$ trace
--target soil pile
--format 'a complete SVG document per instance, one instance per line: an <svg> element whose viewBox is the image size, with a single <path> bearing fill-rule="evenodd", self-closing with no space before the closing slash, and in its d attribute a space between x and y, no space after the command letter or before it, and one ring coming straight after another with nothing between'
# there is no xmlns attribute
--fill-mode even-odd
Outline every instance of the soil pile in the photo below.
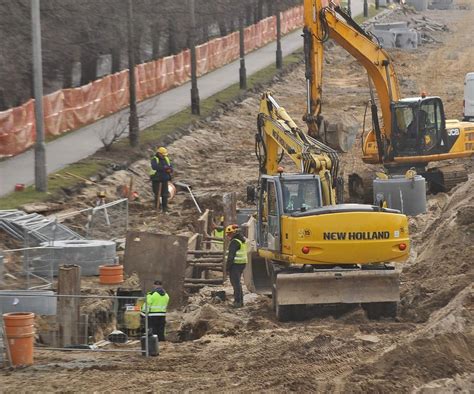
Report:
<svg viewBox="0 0 474 394"><path fill-rule="evenodd" d="M432 211L418 217L412 220L411 232L419 235L413 239L415 249L419 251L416 260L402 271L402 292L401 313L403 317L415 321L425 321L433 311L446 305L453 297L472 283L474 278L474 269L471 264L474 254L474 196L471 191L474 186L474 176L471 175L468 182L457 187L450 196L434 197L435 204L430 204Z"/></svg>

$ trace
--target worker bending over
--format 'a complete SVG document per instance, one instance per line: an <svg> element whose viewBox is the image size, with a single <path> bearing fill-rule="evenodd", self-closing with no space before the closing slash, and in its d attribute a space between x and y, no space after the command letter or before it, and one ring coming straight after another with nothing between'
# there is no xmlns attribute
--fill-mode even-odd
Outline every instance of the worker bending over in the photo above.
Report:
<svg viewBox="0 0 474 394"><path fill-rule="evenodd" d="M234 307L243 307L243 294L241 282L241 277L247 262L247 256L246 239L240 232L238 224L226 226L225 233L230 240L228 250L227 262L226 264L230 279L234 292Z"/></svg>
<svg viewBox="0 0 474 394"><path fill-rule="evenodd" d="M166 312L170 297L169 296L162 286L162 282L157 279L154 283L154 289L146 294L146 303L142 304L141 315L146 318L146 312L148 308L148 326L152 333L158 336L158 341L165 341Z"/></svg>
<svg viewBox="0 0 474 394"><path fill-rule="evenodd" d="M167 149L163 147L159 147L150 162L151 168L149 175L152 182L152 188L154 195L154 207L158 208L159 199L161 195L161 208L163 212L168 212L168 181L171 181L173 169L170 159L169 160Z"/></svg>

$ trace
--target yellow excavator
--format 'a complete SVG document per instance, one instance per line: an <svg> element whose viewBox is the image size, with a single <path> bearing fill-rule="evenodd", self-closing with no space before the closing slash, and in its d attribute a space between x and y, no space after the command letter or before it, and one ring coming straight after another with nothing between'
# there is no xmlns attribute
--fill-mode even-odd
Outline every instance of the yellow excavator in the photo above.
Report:
<svg viewBox="0 0 474 394"><path fill-rule="evenodd" d="M300 129L286 112L268 92L261 99L258 120L258 131L256 135L256 150L260 171L256 223L248 225L250 245L249 262L244 276L247 287L252 291L263 294L272 294L273 303L277 318L281 321L296 320L304 316L306 304L361 304L371 319L383 316L395 317L399 295L399 268L394 264L405 261L409 253L409 241L407 217L397 211L377 206L357 204L339 204L342 190L338 171L339 161L337 152ZM286 173L281 167L283 157L289 159L296 165L297 173Z"/></svg>
<svg viewBox="0 0 474 394"><path fill-rule="evenodd" d="M309 134L320 140L330 143L336 141L331 145L339 149L337 142L346 139L348 134L339 128L327 124L322 115L322 69L324 53L324 42L330 38L342 47L362 65L368 73L371 101L372 130L363 136L362 151L362 160L366 163L383 165L389 174L402 174L412 167L427 179L433 191L447 191L456 184L467 180L467 172L458 165L426 169L429 162L468 157L474 154L474 123L446 119L442 100L438 97L422 95L418 97L402 99L397 77L392 60L373 35L363 29L337 5L331 2L324 8L321 0L304 0L304 36L307 90L307 108L304 119L308 125ZM354 178L349 180L349 191L359 186ZM377 93L382 122L380 122L374 89Z"/></svg>

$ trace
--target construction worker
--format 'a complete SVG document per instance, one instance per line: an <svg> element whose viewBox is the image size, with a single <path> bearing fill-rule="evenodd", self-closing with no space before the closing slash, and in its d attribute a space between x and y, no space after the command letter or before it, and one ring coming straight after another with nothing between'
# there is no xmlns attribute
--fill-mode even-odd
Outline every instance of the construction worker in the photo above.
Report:
<svg viewBox="0 0 474 394"><path fill-rule="evenodd" d="M149 174L152 182L152 188L154 195L154 207L157 208L160 196L161 194L161 208L163 212L168 212L168 181L172 179L173 169L169 158L167 149L163 147L158 147L155 154L151 160L151 169Z"/></svg>
<svg viewBox="0 0 474 394"><path fill-rule="evenodd" d="M219 222L216 226L214 223L214 228L212 233L212 237L221 239L221 241L219 241L215 240L214 244L216 245L217 249L222 250L223 250L224 244L224 216L219 217Z"/></svg>
<svg viewBox="0 0 474 394"><path fill-rule="evenodd" d="M159 341L165 341L166 312L170 297L169 296L162 286L162 282L157 279L154 283L154 289L146 294L146 303L142 304L141 313L142 317L146 317L146 311L148 308L148 326L152 333L157 335Z"/></svg>
<svg viewBox="0 0 474 394"><path fill-rule="evenodd" d="M227 270L229 273L230 280L234 290L234 307L243 307L243 294L241 282L241 277L247 262L247 250L245 237L240 233L239 226L235 224L226 227L225 232L230 241L229 243L227 261Z"/></svg>

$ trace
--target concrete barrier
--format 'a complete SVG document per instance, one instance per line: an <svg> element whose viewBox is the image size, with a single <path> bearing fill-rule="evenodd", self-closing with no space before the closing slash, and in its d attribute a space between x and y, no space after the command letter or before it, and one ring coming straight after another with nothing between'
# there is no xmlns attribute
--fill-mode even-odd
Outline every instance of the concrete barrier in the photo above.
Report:
<svg viewBox="0 0 474 394"><path fill-rule="evenodd" d="M407 28L407 22L391 22L389 23L377 23L372 26L372 31L379 41L381 45L386 48L416 49L421 42L421 35L416 30Z"/></svg>
<svg viewBox="0 0 474 394"><path fill-rule="evenodd" d="M428 0L407 0L407 4L414 7L416 11L423 11L427 10L428 6Z"/></svg>
<svg viewBox="0 0 474 394"><path fill-rule="evenodd" d="M36 290L0 290L0 314L12 312L31 312L40 315L56 315L57 305L57 298L51 296L54 295L54 291Z"/></svg>
<svg viewBox="0 0 474 394"><path fill-rule="evenodd" d="M453 0L432 0L429 6L427 7L430 9L444 10L453 9L454 7L454 5Z"/></svg>

